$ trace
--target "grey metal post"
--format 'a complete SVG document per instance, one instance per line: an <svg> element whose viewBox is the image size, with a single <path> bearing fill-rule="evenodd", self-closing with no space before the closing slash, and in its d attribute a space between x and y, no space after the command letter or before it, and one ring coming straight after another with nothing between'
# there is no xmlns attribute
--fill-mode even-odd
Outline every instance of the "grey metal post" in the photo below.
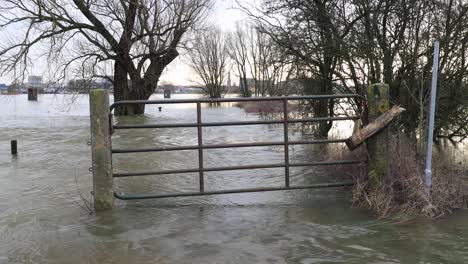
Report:
<svg viewBox="0 0 468 264"><path fill-rule="evenodd" d="M109 95L107 91L102 89L98 89L90 92L90 112L91 134L92 162L93 179L94 201L94 206L96 211L112 209L114 205L113 177L112 172L111 140L110 127L110 118Z"/></svg>
<svg viewBox="0 0 468 264"><path fill-rule="evenodd" d="M429 125L428 132L427 153L426 160L425 179L424 179L426 190L429 194L431 188L432 182L432 173L431 169L432 161L432 152L433 136L435 113L436 102L437 84L438 68L439 56L439 42L435 40L434 45L433 61L432 78L431 96L430 107Z"/></svg>

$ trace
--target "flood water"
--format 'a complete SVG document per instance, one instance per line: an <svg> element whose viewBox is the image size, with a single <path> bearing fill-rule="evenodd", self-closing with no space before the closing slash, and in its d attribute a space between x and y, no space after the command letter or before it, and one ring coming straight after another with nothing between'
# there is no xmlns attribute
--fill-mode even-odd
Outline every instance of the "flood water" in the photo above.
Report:
<svg viewBox="0 0 468 264"><path fill-rule="evenodd" d="M41 95L38 102L28 102L25 94L12 96L0 96L0 263L456 263L468 263L468 210L461 210L450 216L433 221L420 219L402 223L386 220L377 220L363 210L351 207L349 190L340 188L328 189L302 190L134 201L116 201L116 210L90 215L86 210L86 200L91 201L92 182L89 140L88 96L55 95ZM145 154L114 154L114 171L123 172L168 169L197 168L197 151L182 151ZM113 137L113 148L190 145L197 144L196 128L150 129L117 131ZM198 174L172 174L174 175L134 177L115 180L115 189L128 194L166 193L198 191ZM257 187L280 186L284 183L283 169L262 169L258 170L206 173L205 188L211 190ZM205 167L254 164L259 163L282 163L284 149L273 147L261 147L230 150L205 150ZM212 127L203 130L205 144L252 142L282 140L282 126ZM162 123L193 122L197 119L194 105L165 105L159 113L156 106L149 106L145 117L128 117L115 119L120 123ZM233 105L203 108L203 121L225 121L258 120L257 114L248 114ZM329 167L291 169L291 186L334 181ZM332 155L333 148L324 146L293 146L290 153L292 162L328 160ZM453 150L453 156L461 162L466 162L466 153L462 148ZM18 140L18 157L11 157L9 144L12 139ZM190 97L186 95L175 95L176 99ZM297 132L290 138L302 138Z"/></svg>

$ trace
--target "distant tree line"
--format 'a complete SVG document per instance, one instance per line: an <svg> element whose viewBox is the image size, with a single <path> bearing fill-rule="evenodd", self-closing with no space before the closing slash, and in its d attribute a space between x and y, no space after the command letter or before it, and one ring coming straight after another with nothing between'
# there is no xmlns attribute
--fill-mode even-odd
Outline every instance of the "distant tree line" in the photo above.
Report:
<svg viewBox="0 0 468 264"><path fill-rule="evenodd" d="M219 98L227 91L226 82L226 76L233 71L238 83L240 95L244 97L256 96L279 95L287 95L289 91L286 86L287 82L292 73L291 64L286 54L282 53L270 36L262 32L254 24L248 23L238 23L234 32L223 32L219 27L211 25L205 30L196 32L188 47L189 63L192 69L201 81L206 90L206 93L212 98Z"/></svg>

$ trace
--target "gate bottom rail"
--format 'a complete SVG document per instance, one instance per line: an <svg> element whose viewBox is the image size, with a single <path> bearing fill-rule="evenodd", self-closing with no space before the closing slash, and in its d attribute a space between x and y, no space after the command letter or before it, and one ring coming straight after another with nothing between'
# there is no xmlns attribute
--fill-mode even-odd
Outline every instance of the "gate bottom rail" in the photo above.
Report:
<svg viewBox="0 0 468 264"><path fill-rule="evenodd" d="M334 183L324 183L308 185L297 186L281 187L265 187L253 188L241 189L219 190L200 192L189 192L166 194L125 194L114 192L114 197L121 200L135 200L157 198L185 197L190 196L199 196L216 195L225 194L246 193L257 192L278 191L304 189L330 188L337 187L346 187L353 186L355 182L338 182Z"/></svg>

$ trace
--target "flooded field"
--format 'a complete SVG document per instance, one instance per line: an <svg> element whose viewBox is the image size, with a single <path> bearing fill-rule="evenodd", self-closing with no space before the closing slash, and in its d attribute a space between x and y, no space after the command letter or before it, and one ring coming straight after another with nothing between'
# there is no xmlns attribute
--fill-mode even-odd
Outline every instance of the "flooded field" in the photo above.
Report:
<svg viewBox="0 0 468 264"><path fill-rule="evenodd" d="M375 219L365 211L351 207L349 190L341 189L302 190L134 201L118 201L114 211L96 214L88 214L86 200L91 202L92 178L90 171L89 122L88 96L41 95L38 102L28 102L26 95L6 96L0 96L0 263L349 263L468 263L468 210L459 211L452 215L435 221L419 220L402 223ZM197 140L195 127L172 129L150 129L118 131L113 137L114 148L162 146L195 145ZM197 151L182 151L145 154L114 154L114 170L123 172L197 167ZM173 175L135 177L115 180L116 190L126 193L168 193L198 190L198 174ZM283 169L261 169L246 171L212 172L206 174L206 190L277 186L284 183ZM206 167L282 162L284 149L277 147L258 147L226 150L208 150L204 153ZM204 128L203 133L206 144L283 140L282 126L257 126ZM160 113L156 106L149 106L146 116L117 118L118 123L160 123L193 122L197 119L195 105L165 105ZM204 122L258 120L257 114L248 114L239 108L228 104L218 107L203 107ZM291 185L327 182L332 181L327 167L291 168ZM293 146L290 155L293 162L327 160L332 152L332 148L321 146ZM459 162L464 164L467 159L466 145L446 151ZM11 157L9 146L12 139L18 140L18 157ZM176 95L177 98L187 98L191 95ZM345 123L341 129L353 126ZM298 133L291 138L302 136Z"/></svg>

